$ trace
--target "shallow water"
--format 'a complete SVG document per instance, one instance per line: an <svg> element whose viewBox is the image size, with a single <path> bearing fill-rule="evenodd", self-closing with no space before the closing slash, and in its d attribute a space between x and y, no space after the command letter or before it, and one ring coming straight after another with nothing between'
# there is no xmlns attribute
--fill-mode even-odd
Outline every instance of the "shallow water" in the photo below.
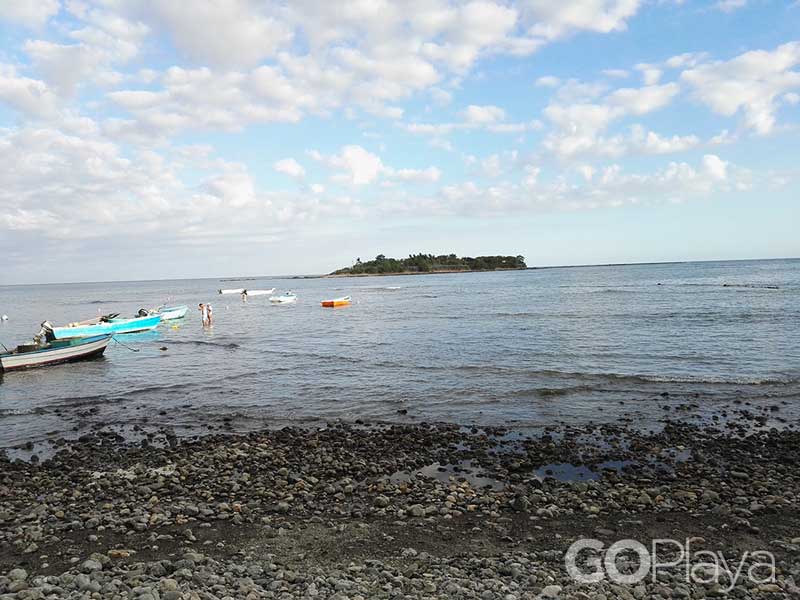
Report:
<svg viewBox="0 0 800 600"><path fill-rule="evenodd" d="M217 287L239 287L240 283L196 280L0 287L0 311L10 318L0 324L0 342L10 347L31 337L44 319L60 324L111 312L132 315L139 308L168 302L193 306L208 300L214 305L215 327L203 330L196 309L174 326L164 325L155 333L124 336L99 360L5 375L0 384L0 447L78 432L94 425L168 427L184 433L202 433L226 416L234 430L296 422L327 420L437 421L534 427L560 423L609 422L627 416L643 427L662 420L665 406L690 401L700 406L694 413L713 414L729 402L786 403L780 415L792 416L800 391L800 260L783 260L545 269L516 272L340 279L260 279L242 284L252 289L274 287L299 293L296 305L274 306L261 296L242 304L238 296L218 296ZM322 309L320 299L351 294L355 304L342 309Z"/></svg>

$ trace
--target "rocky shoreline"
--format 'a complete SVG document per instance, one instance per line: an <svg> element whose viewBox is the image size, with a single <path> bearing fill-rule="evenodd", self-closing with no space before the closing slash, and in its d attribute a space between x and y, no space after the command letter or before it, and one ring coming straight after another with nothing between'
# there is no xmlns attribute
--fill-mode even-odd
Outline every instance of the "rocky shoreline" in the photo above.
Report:
<svg viewBox="0 0 800 600"><path fill-rule="evenodd" d="M662 432L646 433L620 426L558 427L531 436L501 428L470 429L449 424L387 425L344 424L181 439L164 430L135 444L104 430L65 444L50 460L25 462L0 457L0 599L85 598L195 599L228 598L472 598L505 600L541 598L779 598L800 596L800 435L790 427L781 430L759 427L762 417L742 415L718 428L667 421ZM574 541L595 538L607 546L629 537L649 546L653 539L691 540L692 549L720 553L734 570L746 552L744 572L753 564L752 552L764 551L775 557L774 577L740 578L730 590L724 577L705 582L689 580L682 564L626 585L607 578L595 584L576 582L565 569L564 555ZM624 556L620 569L625 573L636 571L636 561Z"/></svg>

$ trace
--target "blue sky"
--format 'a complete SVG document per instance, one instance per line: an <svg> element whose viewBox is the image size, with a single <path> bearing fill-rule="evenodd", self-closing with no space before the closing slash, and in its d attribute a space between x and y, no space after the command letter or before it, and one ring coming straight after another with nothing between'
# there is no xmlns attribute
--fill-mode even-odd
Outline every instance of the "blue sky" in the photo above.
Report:
<svg viewBox="0 0 800 600"><path fill-rule="evenodd" d="M5 258L0 283L14 283L328 272L361 257L427 252L469 254L524 254L532 265L800 256L798 196L800 169L800 3L747 0L692 2L621 0L427 1L347 0L338 3L195 0L185 5L144 0L0 0L0 251Z"/></svg>

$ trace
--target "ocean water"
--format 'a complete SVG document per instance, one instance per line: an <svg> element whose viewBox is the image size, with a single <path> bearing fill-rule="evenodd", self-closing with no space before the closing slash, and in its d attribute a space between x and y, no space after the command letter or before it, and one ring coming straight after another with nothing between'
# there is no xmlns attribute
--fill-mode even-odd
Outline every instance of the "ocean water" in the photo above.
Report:
<svg viewBox="0 0 800 600"><path fill-rule="evenodd" d="M260 279L242 282L221 282L217 279L0 287L0 312L10 317L0 325L0 342L10 347L31 337L45 318L57 325L111 312L133 315L137 309L165 302L191 305L188 317L151 333L121 336L100 360L8 374L0 382L0 447L77 434L100 425L124 429L170 427L180 434L201 434L223 425L234 430L337 419L400 422L438 421L531 427L562 423L616 422L626 418L641 426L660 422L666 406L691 403L693 412L712 415L733 406L783 405L783 417L795 415L800 387L800 259L540 269L510 272L334 279ZM217 296L217 287L293 289L300 298L295 305L273 306L262 296L243 304L238 296ZM216 319L213 329L201 328L197 302L212 302ZM320 299L352 294L354 305L340 309L321 309Z"/></svg>

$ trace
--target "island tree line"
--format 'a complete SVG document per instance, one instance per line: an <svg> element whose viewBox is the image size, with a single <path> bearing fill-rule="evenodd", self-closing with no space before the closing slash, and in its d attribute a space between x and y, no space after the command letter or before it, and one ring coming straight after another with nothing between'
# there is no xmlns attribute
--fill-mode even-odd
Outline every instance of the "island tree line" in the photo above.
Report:
<svg viewBox="0 0 800 600"><path fill-rule="evenodd" d="M527 268L524 257L520 255L516 256L493 256L459 257L454 254L444 255L437 255L420 253L410 255L404 259L388 258L382 254L378 255L374 260L363 261L358 257L352 266L335 271L333 275L362 274L420 273L428 273L442 271L486 271L510 269L523 269Z"/></svg>

